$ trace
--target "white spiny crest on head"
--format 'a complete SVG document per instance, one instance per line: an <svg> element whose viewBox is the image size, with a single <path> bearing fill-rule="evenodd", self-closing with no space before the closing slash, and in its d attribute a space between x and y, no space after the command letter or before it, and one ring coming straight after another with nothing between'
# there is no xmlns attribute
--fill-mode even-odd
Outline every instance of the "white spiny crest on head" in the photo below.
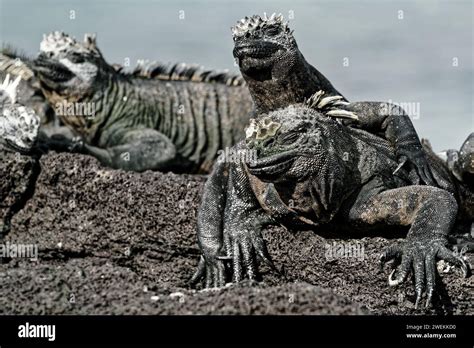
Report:
<svg viewBox="0 0 474 348"><path fill-rule="evenodd" d="M17 76L17 77L14 81L10 81L10 76L11 75L7 74L5 79L1 85L0 86L0 91L3 91L9 98L11 102L11 104L15 104L16 102L17 89L20 81L21 80L21 76Z"/></svg>
<svg viewBox="0 0 474 348"><path fill-rule="evenodd" d="M56 53L69 50L71 49L77 52L81 52L86 53L96 52L96 34L85 34L83 42L78 42L75 38L68 35L63 32L56 31L47 35L45 34L43 35L43 39L40 45L40 52L51 52Z"/></svg>
<svg viewBox="0 0 474 348"><path fill-rule="evenodd" d="M86 33L84 36L84 44L91 47L92 48L96 48L96 34Z"/></svg>
<svg viewBox="0 0 474 348"><path fill-rule="evenodd" d="M246 17L237 22L237 24L231 28L232 32L234 38L247 34L266 27L272 25L276 25L281 26L282 30L283 31L291 34L290 30L288 26L288 21L284 21L284 18L282 14L277 15L274 13L268 18L265 12L263 18L258 15L254 15L250 17Z"/></svg>

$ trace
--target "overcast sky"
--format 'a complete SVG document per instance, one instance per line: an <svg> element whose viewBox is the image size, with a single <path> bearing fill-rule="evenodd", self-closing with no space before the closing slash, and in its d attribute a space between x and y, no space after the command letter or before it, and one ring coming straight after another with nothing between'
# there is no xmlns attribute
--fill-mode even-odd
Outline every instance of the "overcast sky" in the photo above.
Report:
<svg viewBox="0 0 474 348"><path fill-rule="evenodd" d="M473 0L416 1L296 1L245 1L105 0L0 0L0 41L9 43L31 54L36 54L43 34L55 30L62 30L82 39L84 32L97 32L99 46L109 62L124 63L128 57L133 66L138 58L174 62L198 63L207 67L237 69L233 64L230 26L242 17L257 14L280 12L289 19L299 46L306 59L332 81L333 85L351 101L365 100L390 101L404 104L409 110L419 135L430 139L435 149L458 148L469 133L474 131L474 117L473 92L474 86L473 39Z"/></svg>

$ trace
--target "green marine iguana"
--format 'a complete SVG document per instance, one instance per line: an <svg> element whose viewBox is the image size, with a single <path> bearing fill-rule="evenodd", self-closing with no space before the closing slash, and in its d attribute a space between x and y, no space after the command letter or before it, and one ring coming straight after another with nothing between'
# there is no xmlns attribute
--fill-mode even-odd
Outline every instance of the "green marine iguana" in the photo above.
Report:
<svg viewBox="0 0 474 348"><path fill-rule="evenodd" d="M345 124L364 129L387 139L394 147L401 166L406 165L416 168L423 183L439 186L432 173L422 148L420 141L409 117L402 108L394 104L383 102L350 102L337 91L326 77L310 64L306 60L298 47L292 32L282 15L273 15L269 18L256 15L242 19L232 29L234 44L233 54L239 64L240 70L247 84L255 104L256 114L265 113L295 104L303 102L319 91L323 94L322 105L333 101L334 110L329 111L329 115L342 118Z"/></svg>
<svg viewBox="0 0 474 348"><path fill-rule="evenodd" d="M105 165L134 171L157 170L181 172L208 172L219 150L231 146L243 137L243 130L253 108L253 103L244 82L240 77L223 72L206 71L180 64L167 66L158 64L146 69L141 68L131 74L124 73L107 63L97 46L94 36L86 35L83 44L63 33L56 32L44 37L40 47L40 53L35 62L34 70L40 81L43 90L51 105L88 105L93 107L94 115L59 116L61 120L83 138L84 142L79 145L77 151L92 155Z"/></svg>
<svg viewBox="0 0 474 348"><path fill-rule="evenodd" d="M327 113L332 109L319 106L320 92L303 104L297 104L262 115L248 126L246 141L235 146L234 151L254 151L257 155L254 161L218 162L205 185L202 201L198 214L198 241L202 254L197 271L191 281L193 285L203 279L206 287L221 287L231 278L236 283L245 277L255 279L258 274L256 256L274 268L261 233L262 228L277 223L291 229L312 229L317 232L337 231L348 232L367 231L380 228L387 234L386 226L403 229L409 227L407 237L402 243L391 246L381 254L381 263L394 259L398 267L389 275L389 284L393 286L405 281L410 271L414 271L417 308L425 290L427 307L431 304L436 285L436 261L442 259L460 267L466 277L471 269L464 259L447 248L447 238L457 220L474 220L474 194L465 186L457 183L444 163L429 149L423 151L436 177L446 184L445 189L418 184L421 179L416 169L403 166L393 174L399 165L396 154L388 141L365 131L344 125ZM230 267L226 267L226 261L230 261Z"/></svg>

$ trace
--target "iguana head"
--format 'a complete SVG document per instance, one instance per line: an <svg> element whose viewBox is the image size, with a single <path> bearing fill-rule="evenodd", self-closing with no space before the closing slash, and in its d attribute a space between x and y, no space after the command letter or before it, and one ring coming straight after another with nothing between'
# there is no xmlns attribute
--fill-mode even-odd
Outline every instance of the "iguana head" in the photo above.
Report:
<svg viewBox="0 0 474 348"><path fill-rule="evenodd" d="M306 107L297 106L278 110L263 116L256 120L252 120L250 125L246 130L246 145L250 151L255 151L257 160L247 164L250 173L262 180L271 182L296 181L302 181L318 172L327 160L327 149L331 147L329 138L323 135L329 132L337 132L338 122L314 110Z"/></svg>
<svg viewBox="0 0 474 348"><path fill-rule="evenodd" d="M437 154L446 164L452 173L459 181L464 182L470 185L474 185L474 131L468 137L463 144L459 151L451 149Z"/></svg>
<svg viewBox="0 0 474 348"><path fill-rule="evenodd" d="M56 94L79 98L85 95L93 93L94 90L101 87L101 82L106 74L112 69L105 61L101 53L97 47L95 35L86 34L83 42L79 42L74 38L64 33L56 31L48 35L44 35L43 40L40 45L40 52L37 58L34 62L34 70L38 77L43 88L47 91L53 92Z"/></svg>
<svg viewBox="0 0 474 348"><path fill-rule="evenodd" d="M237 61L242 72L248 75L264 75L261 71L270 70L278 62L285 62L287 68L291 67L292 57L299 53L296 42L291 31L288 26L288 22L285 22L282 15L271 15L268 19L265 13L263 18L257 15L250 17L246 17L238 22L232 29L234 44L233 54Z"/></svg>
<svg viewBox="0 0 474 348"><path fill-rule="evenodd" d="M33 110L16 103L16 96L17 88L21 78L19 75L14 82L9 81L11 76L7 75L6 79L0 86L0 143L7 149L19 152L25 154L31 151L37 138L40 123L40 119Z"/></svg>
<svg viewBox="0 0 474 348"><path fill-rule="evenodd" d="M239 65L240 71L246 82L258 113L266 113L298 103L302 103L317 91L322 89L328 96L341 95L324 76L318 70L308 63L298 48L297 44L292 32L284 20L282 15L268 17L256 16L246 17L232 28L234 43L234 56Z"/></svg>

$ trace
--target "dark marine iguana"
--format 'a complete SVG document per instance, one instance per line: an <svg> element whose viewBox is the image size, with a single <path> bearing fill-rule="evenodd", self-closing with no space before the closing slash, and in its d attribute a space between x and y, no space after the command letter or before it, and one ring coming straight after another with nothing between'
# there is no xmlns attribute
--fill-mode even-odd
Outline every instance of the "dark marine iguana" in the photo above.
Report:
<svg viewBox="0 0 474 348"><path fill-rule="evenodd" d="M34 70L40 81L43 90L51 105L88 105L94 107L94 115L59 116L61 120L83 138L84 142L77 147L77 151L92 155L105 165L134 171L155 170L182 172L205 172L209 170L219 150L231 146L243 137L243 130L253 108L253 103L243 80L239 77L223 72L205 71L179 64L168 66L159 64L147 69L142 68L129 75L107 63L97 46L95 36L86 35L83 44L63 33L56 32L44 37L40 47L40 53L35 62Z"/></svg>
<svg viewBox="0 0 474 348"><path fill-rule="evenodd" d="M351 129L350 134L361 134L371 139L367 152L355 148L358 162L348 160L348 164L359 164L352 172L362 171L365 177L371 173L366 170L385 170L384 176L404 179L393 179L385 189L414 185L414 196L419 189L429 197L431 191L437 193L443 191L433 187L419 188L419 183L435 183L445 190L439 196L449 194L450 205L457 209L456 202L449 193L456 192L458 200L463 202L460 208L460 215L472 221L473 204L472 193L464 187L459 187L449 172L432 153L423 149L408 117L398 106L385 103L348 103L317 70L306 62L298 49L289 29L280 16L273 16L269 19L255 16L242 20L233 30L235 44L234 55L238 60L241 71L248 84L256 105L257 113L268 113L283 107L297 106L306 100L314 108L324 108L325 115L357 120L356 126L382 135L382 139L356 129ZM227 279L223 259L230 258L233 262L233 278L236 282L242 278L242 266L250 278L256 278L255 254L271 264L260 231L263 226L277 222L293 227L305 224L312 226L338 224L339 200L343 201L361 190L361 199L369 196L361 188L366 182L349 181L335 185L338 170L343 158L354 158L353 147L361 142L348 141L352 146L344 146L346 151L338 153L341 147L320 149L323 153L329 150L331 161L321 156L304 163L305 156L314 153L312 137L308 137L304 148L309 154L301 154L303 163L297 171L300 176L294 175L276 184L281 191L275 190L273 183L263 183L267 174L271 179L276 170L285 173L298 154L287 153L280 158L281 162L269 167L269 172L261 171L262 181L250 174L251 163L237 163L218 161L206 185L198 218L198 239L203 255L192 283L204 278L206 286L222 286ZM249 128L250 137L260 138L263 148L270 147L277 141L273 137L280 126L266 117L260 130ZM403 211L392 211L394 215L404 212L406 216L400 216L399 224L408 225L425 217L407 209L420 208L411 206L409 192L405 196L401 195L399 202L408 207ZM362 229L382 223L397 224L396 217L381 216L370 221L361 221ZM463 267L464 274L469 269L463 260L453 259L450 251L444 247L444 239L438 255ZM283 141L290 145L298 141L299 133L305 133L305 127L298 123L301 128L281 135ZM402 266L396 280L390 279L391 285L403 281L413 255L402 257ZM427 277L427 304L431 301L434 285L432 265L428 265L430 273ZM314 173L323 169L322 177L315 176L315 186L302 184L306 173ZM402 247L395 247L383 255L385 260L402 255ZM418 304L424 287L418 269L416 287ZM245 144L239 144L233 151L247 151ZM339 131L348 128L336 122L337 127L332 130ZM296 210L287 203L294 201L301 205ZM377 168L371 167L370 163L376 157ZM320 221L316 223L307 217L313 215ZM344 225L355 216L345 216ZM292 123L290 111L287 121L290 127ZM336 133L335 139L341 139L343 134ZM452 225L448 221L446 235ZM411 166L402 166L408 159ZM434 260L435 250L428 257ZM427 205L428 211L435 198ZM409 250L411 246L403 248L403 252ZM421 267L417 256L417 268ZM377 186L376 180L370 184ZM376 188L371 193L377 194Z"/></svg>
<svg viewBox="0 0 474 348"><path fill-rule="evenodd" d="M459 151L454 149L447 150L442 152L438 154L446 163L457 180L464 183L474 190L474 133L473 131L464 142L461 147Z"/></svg>
<svg viewBox="0 0 474 348"><path fill-rule="evenodd" d="M321 232L335 230L354 232L382 228L387 234L386 225L398 228L409 227L408 235L402 243L391 246L380 255L382 264L394 258L397 266L388 277L391 286L404 282L412 268L415 276L416 308L426 291L426 306L430 305L435 288L436 260L441 259L460 267L466 277L471 269L464 259L447 248L447 238L458 218L473 221L474 209L473 192L456 182L446 166L432 151L423 150L436 178L443 178L444 189L419 184L421 177L415 169L404 166L393 174L399 163L392 146L388 141L363 130L349 127L327 115L328 109L318 107L320 94L308 100L305 105L297 104L262 115L248 126L246 140L235 146L235 151L254 151L257 157L255 161L218 162L205 185L201 206L198 213L198 243L203 254L191 284L204 280L206 287L221 287L231 278L236 283L246 276L254 280L258 274L256 256L274 268L260 230L265 226L279 224L294 230L309 228ZM230 268L225 266L228 259L231 263Z"/></svg>
<svg viewBox="0 0 474 348"><path fill-rule="evenodd" d="M310 64L306 60L298 47L292 32L282 15L273 15L269 18L256 15L242 19L232 29L234 44L233 54L239 64L240 70L247 84L255 104L256 114L265 113L302 102L309 98L317 92L322 93L321 106L329 103L335 108L327 113L334 117L339 117L343 119L343 123L363 129L388 139L394 147L401 166L408 165L416 168L422 183L438 186L425 157L420 141L409 117L402 108L394 104L383 102L350 102L337 91L326 77Z"/></svg>

